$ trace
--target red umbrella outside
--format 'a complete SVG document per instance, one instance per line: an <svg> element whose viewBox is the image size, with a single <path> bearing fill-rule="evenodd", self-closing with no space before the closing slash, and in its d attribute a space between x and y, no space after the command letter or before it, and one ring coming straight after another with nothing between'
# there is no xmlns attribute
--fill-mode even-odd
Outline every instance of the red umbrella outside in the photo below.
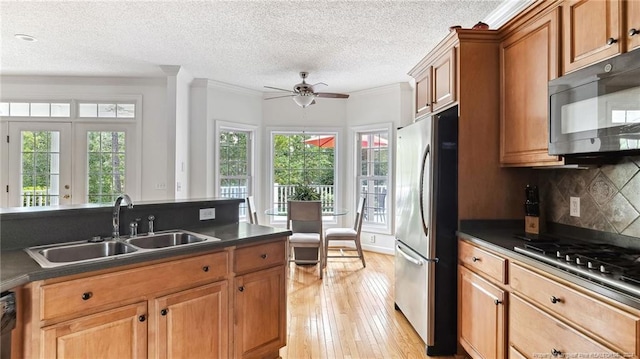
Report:
<svg viewBox="0 0 640 359"><path fill-rule="evenodd" d="M335 148L335 137L332 135L319 135L317 136L312 136L308 139L304 141L307 145L308 144L323 148ZM362 135L361 140L361 145L363 148L372 147L386 147L388 144L388 140L377 135L373 135L372 143L370 146L368 141L371 135Z"/></svg>

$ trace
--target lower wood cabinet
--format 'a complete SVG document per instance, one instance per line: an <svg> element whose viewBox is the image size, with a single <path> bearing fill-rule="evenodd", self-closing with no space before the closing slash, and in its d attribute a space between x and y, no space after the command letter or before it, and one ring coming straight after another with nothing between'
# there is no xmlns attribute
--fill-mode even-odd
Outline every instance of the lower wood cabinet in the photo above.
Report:
<svg viewBox="0 0 640 359"><path fill-rule="evenodd" d="M158 298L150 304L151 322L155 329L150 332L150 358L196 358L201 357L206 353L206 357L217 358L225 358L229 356L228 335L228 313L229 309L228 300L228 288L227 281L220 282L183 291Z"/></svg>
<svg viewBox="0 0 640 359"><path fill-rule="evenodd" d="M41 339L42 353L38 357L51 358L109 358L134 359L147 357L147 302L142 302L134 304L45 327L41 329Z"/></svg>
<svg viewBox="0 0 640 359"><path fill-rule="evenodd" d="M280 348L286 344L285 237L236 248L230 247L207 254L191 256L118 270L29 283L25 287L28 305L25 310L23 355L29 358L229 358L278 358Z"/></svg>
<svg viewBox="0 0 640 359"><path fill-rule="evenodd" d="M489 359L505 357L505 330L506 326L505 307L506 292L463 266L459 266L460 328L460 343L463 347L474 359L483 358Z"/></svg>
<svg viewBox="0 0 640 359"><path fill-rule="evenodd" d="M243 275L235 278L235 350L237 358L262 358L271 353L278 357L278 349L285 345L286 337L286 309L285 286L285 276L284 265Z"/></svg>

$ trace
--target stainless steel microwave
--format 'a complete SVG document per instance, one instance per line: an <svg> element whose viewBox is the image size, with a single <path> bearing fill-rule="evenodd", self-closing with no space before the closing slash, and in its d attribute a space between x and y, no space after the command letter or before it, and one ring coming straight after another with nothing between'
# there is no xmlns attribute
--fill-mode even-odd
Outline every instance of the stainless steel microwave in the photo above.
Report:
<svg viewBox="0 0 640 359"><path fill-rule="evenodd" d="M549 124L549 155L562 155L566 157L586 155L634 155L640 153L640 49L601 62L558 78L549 82Z"/></svg>

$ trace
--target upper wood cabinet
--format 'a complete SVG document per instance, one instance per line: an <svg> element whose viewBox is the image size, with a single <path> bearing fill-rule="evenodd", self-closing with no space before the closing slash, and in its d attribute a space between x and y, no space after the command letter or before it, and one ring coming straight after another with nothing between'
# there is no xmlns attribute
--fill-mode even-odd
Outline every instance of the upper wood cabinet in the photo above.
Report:
<svg viewBox="0 0 640 359"><path fill-rule="evenodd" d="M500 165L505 166L535 166L554 165L562 163L557 156L548 156L549 129L548 118L548 82L558 76L559 22L559 11L557 8L514 31L503 40L500 47L501 71L500 151Z"/></svg>
<svg viewBox="0 0 640 359"><path fill-rule="evenodd" d="M626 34L624 34L627 38L627 51L630 51L640 47L640 1L636 0L630 0L626 2Z"/></svg>
<svg viewBox="0 0 640 359"><path fill-rule="evenodd" d="M566 0L561 4L563 20L562 24L563 44L564 74L623 52L623 39L627 34L622 35L622 15L623 5L622 0Z"/></svg>
<svg viewBox="0 0 640 359"><path fill-rule="evenodd" d="M416 79L416 87L415 94L416 98L415 107L415 118L417 118L442 108L456 101L456 57L455 47L450 47L434 56L423 59L409 74Z"/></svg>

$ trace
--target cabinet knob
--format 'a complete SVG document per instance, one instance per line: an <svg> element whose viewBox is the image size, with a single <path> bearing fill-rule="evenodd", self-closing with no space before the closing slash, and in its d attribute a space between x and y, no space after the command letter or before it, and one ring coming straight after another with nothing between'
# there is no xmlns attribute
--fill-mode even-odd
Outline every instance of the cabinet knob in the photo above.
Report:
<svg viewBox="0 0 640 359"><path fill-rule="evenodd" d="M635 35L640 34L640 30L639 30L635 28L631 28L628 33L630 37L635 36Z"/></svg>
<svg viewBox="0 0 640 359"><path fill-rule="evenodd" d="M82 294L82 298L83 300L87 300L91 298L93 296L92 292L86 292Z"/></svg>
<svg viewBox="0 0 640 359"><path fill-rule="evenodd" d="M202 269L204 272L208 272L209 270L209 266L203 266Z"/></svg>
<svg viewBox="0 0 640 359"><path fill-rule="evenodd" d="M146 316L144 315L140 315L138 318L138 319L140 322L144 322L146 320Z"/></svg>
<svg viewBox="0 0 640 359"><path fill-rule="evenodd" d="M473 258L472 256L472 261L475 262L480 261L480 258L474 256Z"/></svg>
<svg viewBox="0 0 640 359"><path fill-rule="evenodd" d="M562 352L554 348L551 351L552 356L557 357L562 355Z"/></svg>
<svg viewBox="0 0 640 359"><path fill-rule="evenodd" d="M497 299L495 299L494 302L495 305L498 305L503 303L504 302Z"/></svg>
<svg viewBox="0 0 640 359"><path fill-rule="evenodd" d="M265 259L269 256L266 254L262 254L261 257L263 259Z"/></svg>
<svg viewBox="0 0 640 359"><path fill-rule="evenodd" d="M561 300L563 299L558 298L554 296L553 295L550 299L551 303L555 304L563 301Z"/></svg>
<svg viewBox="0 0 640 359"><path fill-rule="evenodd" d="M240 286L239 288L238 286L238 290L241 292L245 291L244 290L244 286Z"/></svg>
<svg viewBox="0 0 640 359"><path fill-rule="evenodd" d="M613 38L608 38L606 44L609 45L613 45L613 44L618 42L618 40Z"/></svg>
<svg viewBox="0 0 640 359"><path fill-rule="evenodd" d="M166 309L162 309L160 312L160 313L162 316L166 316L168 312L168 310Z"/></svg>

